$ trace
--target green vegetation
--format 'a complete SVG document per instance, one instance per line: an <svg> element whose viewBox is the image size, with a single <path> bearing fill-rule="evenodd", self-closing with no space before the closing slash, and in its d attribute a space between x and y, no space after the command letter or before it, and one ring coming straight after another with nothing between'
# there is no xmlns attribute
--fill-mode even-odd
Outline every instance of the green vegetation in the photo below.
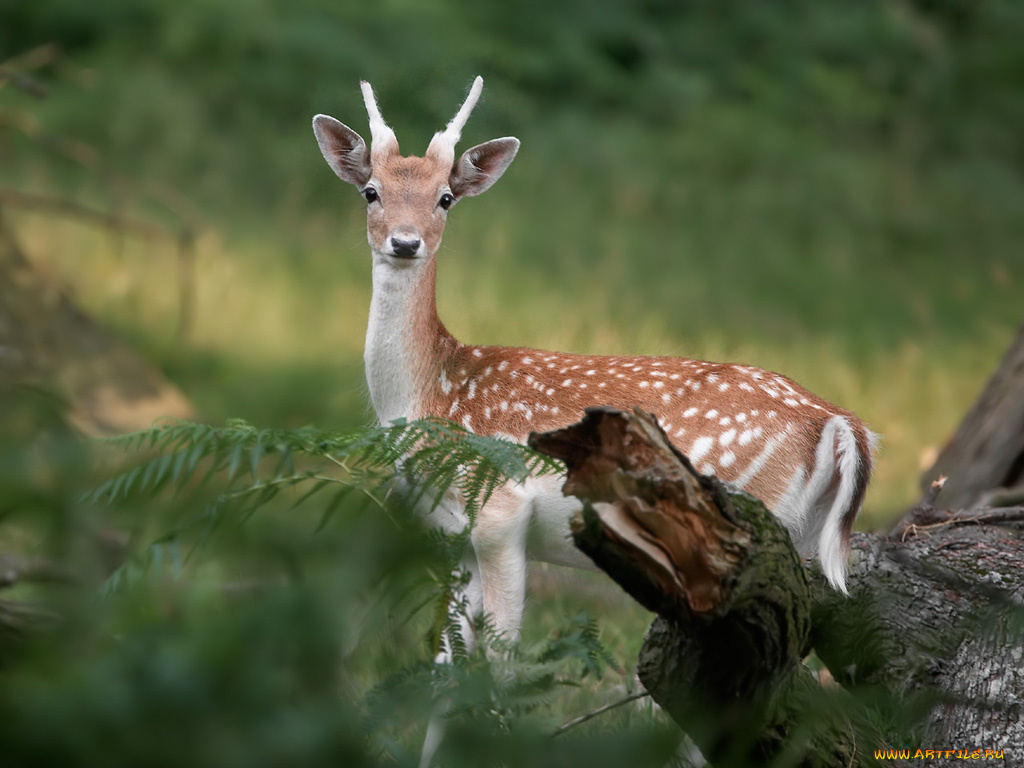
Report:
<svg viewBox="0 0 1024 768"><path fill-rule="evenodd" d="M369 422L360 356L370 293L361 200L324 167L308 123L323 111L368 134L357 81L369 79L406 153L419 153L450 116L474 74L485 77L484 97L464 133L464 146L506 134L523 139L520 156L493 191L454 210L440 256L439 312L461 340L603 353L636 352L740 360L779 370L860 415L885 439L861 526L880 526L914 499L921 457L944 441L996 363L1022 315L1024 216L1024 5L1010 0L688 2L460 4L445 0L353 4L322 0L98 0L0 1L0 63L54 42L61 57L31 72L50 92L38 101L0 82L0 186L71 196L94 206L176 226L180 215L197 228L197 296L191 333L179 340L176 248L4 207L30 257L71 289L84 307L161 365L212 425L239 417L262 427L351 431ZM313 536L328 502L313 498L293 513L280 498L245 524L221 528L218 542L113 596L99 600L97 579L41 600L67 624L55 637L0 667L0 691L18 698L0 701L1 740L20 733L16 766L61 728L69 735L47 755L68 763L99 764L103 732L133 731L121 763L130 766L156 742L169 747L156 762L225 765L342 763L346 754L411 765L426 711L410 699L402 733L399 714L366 746L367 690L427 659L428 617L410 604L438 562L411 518L395 529L363 507L345 505ZM190 495L129 502L112 520L79 499L94 480L91 449L28 427L5 408L14 441L0 463L0 542L95 567L83 534L109 524L132 531L129 551L136 554L188 513ZM557 628L586 608L619 667L538 710L547 721L515 747L526 764L529 738L606 700L615 684L626 685L648 616L595 578L538 566L521 651L536 662ZM628 744L611 736L649 731L656 717L627 706L598 720L606 764ZM88 167L45 150L40 135L87 144L101 160ZM262 597L226 601L216 584L255 577L275 583Z"/></svg>

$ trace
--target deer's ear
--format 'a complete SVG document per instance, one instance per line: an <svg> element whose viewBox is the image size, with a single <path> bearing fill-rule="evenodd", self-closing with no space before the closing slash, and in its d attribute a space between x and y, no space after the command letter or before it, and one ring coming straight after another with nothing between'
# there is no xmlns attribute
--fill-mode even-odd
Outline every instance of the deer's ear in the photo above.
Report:
<svg viewBox="0 0 1024 768"><path fill-rule="evenodd" d="M450 176L449 185L455 197L472 196L481 194L497 181L508 167L517 153L520 143L517 138L507 137L489 141L466 150L453 167Z"/></svg>
<svg viewBox="0 0 1024 768"><path fill-rule="evenodd" d="M369 153L363 139L354 131L339 121L326 115L318 114L313 118L313 129L320 149L327 163L341 179L362 188L370 179L372 172Z"/></svg>

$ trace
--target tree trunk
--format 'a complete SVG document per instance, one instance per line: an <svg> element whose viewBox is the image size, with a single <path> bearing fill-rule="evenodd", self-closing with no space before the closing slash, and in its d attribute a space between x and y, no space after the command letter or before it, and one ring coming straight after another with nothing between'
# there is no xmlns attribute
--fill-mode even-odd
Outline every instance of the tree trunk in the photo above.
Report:
<svg viewBox="0 0 1024 768"><path fill-rule="evenodd" d="M967 508L979 503L1024 504L1024 326L1023 324L999 367L934 464L922 477L922 488L941 475L949 478L938 500L949 508Z"/></svg>
<svg viewBox="0 0 1024 768"><path fill-rule="evenodd" d="M892 750L917 764L944 764L962 750L982 757L1000 755L1004 765L1017 765L1022 757L1005 751L1024 744L1024 631L1024 569L1024 508L983 509L953 514L932 507L941 484L886 537L854 535L847 598L832 591L814 565L805 572L782 526L757 501L744 494L730 494L713 478L697 476L687 460L673 449L652 416L591 408L582 422L560 431L530 436L532 446L567 463L566 494L581 497L585 507L573 526L576 544L637 600L659 614L645 640L638 663L641 679L653 697L691 737L713 766L756 765L846 766L874 764L877 750ZM800 661L812 647L845 689L823 688Z"/></svg>
<svg viewBox="0 0 1024 768"><path fill-rule="evenodd" d="M193 410L185 396L148 362L81 312L61 290L44 278L21 251L0 210L0 387L33 387L47 391L64 402L64 418L88 435L116 434L148 427L159 417L192 418ZM18 400L0 392L0 408ZM18 413L2 413L1 418L16 418Z"/></svg>

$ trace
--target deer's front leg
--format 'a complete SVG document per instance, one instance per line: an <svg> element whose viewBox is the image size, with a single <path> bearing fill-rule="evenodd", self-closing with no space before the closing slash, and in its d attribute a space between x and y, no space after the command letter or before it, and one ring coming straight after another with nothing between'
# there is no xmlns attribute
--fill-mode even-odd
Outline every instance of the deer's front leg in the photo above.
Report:
<svg viewBox="0 0 1024 768"><path fill-rule="evenodd" d="M533 505L511 489L503 488L498 490L479 513L472 531L472 541L479 568L484 612L498 631L511 641L518 640L522 618L525 593L527 560L526 555L526 534Z"/></svg>

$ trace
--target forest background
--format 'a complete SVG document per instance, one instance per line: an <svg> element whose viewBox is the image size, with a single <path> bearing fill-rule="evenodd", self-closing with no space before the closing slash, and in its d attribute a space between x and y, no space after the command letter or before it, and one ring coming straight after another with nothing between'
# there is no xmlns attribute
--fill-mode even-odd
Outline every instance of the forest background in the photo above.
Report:
<svg viewBox="0 0 1024 768"><path fill-rule="evenodd" d="M195 232L195 297L182 335L177 248L13 209L6 213L29 257L89 312L159 366L190 398L204 423L240 418L261 427L355 429L370 422L360 360L371 287L362 200L324 165L308 123L324 111L369 136L357 82L369 79L405 153L419 154L461 101L473 76L484 76L484 95L463 135L463 147L508 134L523 140L519 156L496 188L453 211L439 258L439 314L461 341L601 353L650 353L747 362L780 371L864 418L884 439L860 528L882 527L919 495L918 480L997 363L1024 314L1024 5L1008 0L940 0L729 2L537 2L461 4L450 0L387 0L370 4L259 0L0 0L0 63L45 62L29 69L49 95L40 100L0 83L0 184L24 193L66 196L88 206ZM555 625L586 607L621 668L612 679L626 681L647 617L604 583L538 566L525 637L539 643ZM173 632L139 607L164 650L207 646L203 601ZM370 668L397 669L423 650L411 625L376 627L388 640ZM53 157L38 142L39 132L95 150L99 167ZM318 564L352 553L327 546L352 532L339 523L316 544ZM82 682L69 668L49 681L54 695ZM352 684L355 702L382 679L371 674ZM601 697L609 678L556 715ZM361 536L387 536L368 523Z"/></svg>

